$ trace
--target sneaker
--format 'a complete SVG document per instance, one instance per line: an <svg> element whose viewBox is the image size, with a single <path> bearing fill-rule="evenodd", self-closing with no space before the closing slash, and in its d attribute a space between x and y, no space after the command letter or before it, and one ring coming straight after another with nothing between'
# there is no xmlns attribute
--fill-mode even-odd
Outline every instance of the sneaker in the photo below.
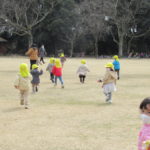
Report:
<svg viewBox="0 0 150 150"><path fill-rule="evenodd" d="M20 105L24 105L24 100L21 100L20 103Z"/></svg>
<svg viewBox="0 0 150 150"><path fill-rule="evenodd" d="M110 100L107 102L110 104L112 104L112 101Z"/></svg>
<svg viewBox="0 0 150 150"><path fill-rule="evenodd" d="M61 88L64 88L64 85L62 85Z"/></svg>
<svg viewBox="0 0 150 150"><path fill-rule="evenodd" d="M29 107L27 106L25 106L25 109L29 109Z"/></svg>

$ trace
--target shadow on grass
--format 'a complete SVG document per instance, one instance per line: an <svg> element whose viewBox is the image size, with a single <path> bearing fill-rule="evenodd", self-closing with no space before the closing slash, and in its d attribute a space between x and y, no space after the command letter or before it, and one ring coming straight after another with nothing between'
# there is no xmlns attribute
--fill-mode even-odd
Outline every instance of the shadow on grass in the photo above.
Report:
<svg viewBox="0 0 150 150"><path fill-rule="evenodd" d="M7 113L16 112L24 109L20 107L11 107L13 108L9 108L1 111Z"/></svg>

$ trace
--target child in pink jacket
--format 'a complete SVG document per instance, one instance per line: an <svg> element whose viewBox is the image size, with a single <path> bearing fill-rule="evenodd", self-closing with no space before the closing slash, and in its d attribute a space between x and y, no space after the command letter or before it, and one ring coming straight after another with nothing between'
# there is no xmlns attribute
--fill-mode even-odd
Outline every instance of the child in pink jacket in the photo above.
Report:
<svg viewBox="0 0 150 150"><path fill-rule="evenodd" d="M138 150L150 150L150 97L146 98L141 102L141 103L139 107L141 112L141 118L143 122L143 126L140 131L139 135L138 144Z"/></svg>
<svg viewBox="0 0 150 150"><path fill-rule="evenodd" d="M55 77L55 82L54 80L55 84L54 86L58 85L57 84L57 80L58 78L61 83L61 88L64 88L64 82L62 78L62 66L60 60L61 59L55 59L55 64L52 69L52 72Z"/></svg>

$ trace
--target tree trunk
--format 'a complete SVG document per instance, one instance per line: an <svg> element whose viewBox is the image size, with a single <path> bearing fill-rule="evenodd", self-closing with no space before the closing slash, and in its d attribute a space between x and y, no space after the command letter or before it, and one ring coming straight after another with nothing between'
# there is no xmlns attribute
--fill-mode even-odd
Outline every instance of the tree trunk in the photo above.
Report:
<svg viewBox="0 0 150 150"><path fill-rule="evenodd" d="M119 54L118 52L119 56L123 56L124 50L124 37L123 33L119 33Z"/></svg>
<svg viewBox="0 0 150 150"><path fill-rule="evenodd" d="M98 57L98 39L99 38L95 37L95 57Z"/></svg>
<svg viewBox="0 0 150 150"><path fill-rule="evenodd" d="M70 51L70 57L74 56L73 55L74 44L74 40L71 40L71 41L70 45L71 43Z"/></svg>
<svg viewBox="0 0 150 150"><path fill-rule="evenodd" d="M128 42L128 48L127 53L129 54L131 50L131 43L133 39L132 37Z"/></svg>
<svg viewBox="0 0 150 150"><path fill-rule="evenodd" d="M29 31L28 38L28 48L29 46L30 48L33 43L33 36L31 31Z"/></svg>

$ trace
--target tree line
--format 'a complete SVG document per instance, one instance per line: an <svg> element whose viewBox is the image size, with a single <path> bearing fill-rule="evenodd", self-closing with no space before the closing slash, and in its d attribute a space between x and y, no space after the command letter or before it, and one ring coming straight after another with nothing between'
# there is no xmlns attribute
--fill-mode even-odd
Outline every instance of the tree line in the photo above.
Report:
<svg viewBox="0 0 150 150"><path fill-rule="evenodd" d="M130 51L143 52L148 52L150 48L149 44L150 36L150 0L25 0L27 1L21 0L0 0L0 36L5 37L9 40L15 40L17 48L15 52L19 53L20 48L23 52L34 43L37 43L40 47L40 45L44 44L49 54L56 54L61 49L69 56L73 56L76 54L81 53L98 57L100 55L108 55L117 54L121 56L127 55Z"/></svg>

